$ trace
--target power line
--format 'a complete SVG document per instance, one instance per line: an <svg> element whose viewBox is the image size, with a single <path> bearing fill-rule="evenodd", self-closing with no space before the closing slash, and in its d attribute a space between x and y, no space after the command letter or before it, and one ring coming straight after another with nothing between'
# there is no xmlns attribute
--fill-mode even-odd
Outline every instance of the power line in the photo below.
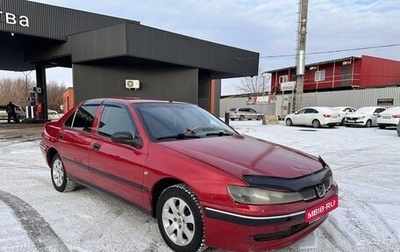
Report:
<svg viewBox="0 0 400 252"><path fill-rule="evenodd" d="M342 49L327 51L316 52L306 53L306 55L312 55L325 54L342 52L351 51L366 50L371 49L384 48L400 46L400 42L399 44L393 44L376 46L362 47L346 49ZM288 57L293 57L297 55L295 54L282 54L280 55L276 55L262 56L259 58L269 58Z"/></svg>

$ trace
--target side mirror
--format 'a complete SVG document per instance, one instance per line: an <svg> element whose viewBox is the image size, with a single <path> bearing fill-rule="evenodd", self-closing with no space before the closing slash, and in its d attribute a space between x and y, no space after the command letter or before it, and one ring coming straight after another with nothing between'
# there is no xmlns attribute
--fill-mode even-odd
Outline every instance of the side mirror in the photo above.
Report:
<svg viewBox="0 0 400 252"><path fill-rule="evenodd" d="M143 144L138 135L135 134L135 138L130 132L123 131L125 132L117 132L113 134L112 133L111 140L114 142L118 143L127 144L133 146L137 148L142 148Z"/></svg>

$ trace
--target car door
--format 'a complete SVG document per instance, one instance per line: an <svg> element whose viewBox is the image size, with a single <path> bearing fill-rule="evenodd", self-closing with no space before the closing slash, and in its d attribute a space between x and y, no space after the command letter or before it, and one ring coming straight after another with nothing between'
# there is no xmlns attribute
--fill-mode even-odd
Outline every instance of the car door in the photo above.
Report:
<svg viewBox="0 0 400 252"><path fill-rule="evenodd" d="M372 126L377 126L377 122L378 114L386 110L385 108L376 108L373 113L371 120L372 120Z"/></svg>
<svg viewBox="0 0 400 252"><path fill-rule="evenodd" d="M136 136L136 127L128 108L124 105L116 103L104 103L102 110L96 135L95 135L91 144L90 157L90 164L94 182L96 186L130 201L140 205L142 202L142 192L147 190L143 185L143 167L145 160L145 154L144 150L127 144L118 143L111 141L111 136L117 132L129 132L132 136Z"/></svg>
<svg viewBox="0 0 400 252"><path fill-rule="evenodd" d="M89 162L89 152L92 140L92 130L94 119L100 105L98 104L83 104L67 119L57 136L57 148L63 162L68 175L85 182L90 182L91 176Z"/></svg>
<svg viewBox="0 0 400 252"><path fill-rule="evenodd" d="M304 114L306 110L305 108L303 109L298 110L300 111L295 112L291 118L292 119L292 123L295 125L300 125L304 124L304 116L305 116Z"/></svg>
<svg viewBox="0 0 400 252"><path fill-rule="evenodd" d="M257 119L257 111L253 109L249 109L249 115L250 119L251 119L254 120L252 119Z"/></svg>
<svg viewBox="0 0 400 252"><path fill-rule="evenodd" d="M312 125L312 122L316 117L317 119L318 111L312 108L307 108L305 111L303 118L303 124L306 125Z"/></svg>

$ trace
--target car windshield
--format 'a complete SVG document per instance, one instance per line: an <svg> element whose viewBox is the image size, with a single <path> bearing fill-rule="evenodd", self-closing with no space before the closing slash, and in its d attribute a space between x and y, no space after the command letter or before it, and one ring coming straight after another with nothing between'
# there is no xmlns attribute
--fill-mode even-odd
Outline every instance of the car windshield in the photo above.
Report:
<svg viewBox="0 0 400 252"><path fill-rule="evenodd" d="M238 133L219 119L203 109L195 105L182 103L138 103L135 106L146 130L153 141L181 140L186 139L192 139L204 137L221 136L237 134Z"/></svg>

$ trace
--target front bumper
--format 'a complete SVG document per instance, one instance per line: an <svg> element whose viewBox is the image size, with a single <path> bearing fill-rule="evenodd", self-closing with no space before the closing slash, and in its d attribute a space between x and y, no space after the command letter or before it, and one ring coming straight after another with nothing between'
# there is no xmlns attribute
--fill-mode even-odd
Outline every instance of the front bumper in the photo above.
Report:
<svg viewBox="0 0 400 252"><path fill-rule="evenodd" d="M345 125L355 125L362 126L366 125L366 121L364 120L353 120L349 121L345 121Z"/></svg>
<svg viewBox="0 0 400 252"><path fill-rule="evenodd" d="M262 216L257 216L240 214L224 211L211 207L204 207L204 221L206 233L206 242L207 246L220 248L225 250L234 251L263 251L283 248L295 243L313 231L328 218L328 214L324 214L315 219L308 222L306 220L307 210L300 210L285 214L269 216L265 214ZM322 199L320 198L311 204L302 204L303 209L318 205L337 196L337 186ZM265 211L257 211L259 212L269 213Z"/></svg>

